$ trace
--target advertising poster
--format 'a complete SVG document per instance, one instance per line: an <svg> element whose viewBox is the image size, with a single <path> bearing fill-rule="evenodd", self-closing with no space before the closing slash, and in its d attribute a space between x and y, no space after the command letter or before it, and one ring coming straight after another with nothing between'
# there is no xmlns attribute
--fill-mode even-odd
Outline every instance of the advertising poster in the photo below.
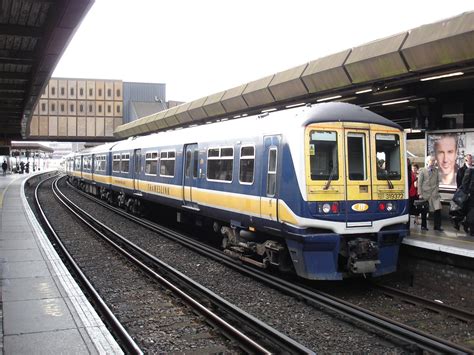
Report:
<svg viewBox="0 0 474 355"><path fill-rule="evenodd" d="M440 188L456 190L456 175L458 168L462 166L466 154L474 154L474 132L464 132L439 132L427 133L427 156L434 156L436 157L440 175Z"/></svg>

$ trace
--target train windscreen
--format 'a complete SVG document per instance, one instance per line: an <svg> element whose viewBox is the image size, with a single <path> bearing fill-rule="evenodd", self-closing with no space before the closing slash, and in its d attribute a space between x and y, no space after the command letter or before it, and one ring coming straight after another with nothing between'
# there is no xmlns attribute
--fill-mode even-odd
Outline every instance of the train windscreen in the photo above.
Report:
<svg viewBox="0 0 474 355"><path fill-rule="evenodd" d="M311 180L339 180L338 157L338 153L337 132L333 131L311 131L310 133L309 150L310 158Z"/></svg>
<svg viewBox="0 0 474 355"><path fill-rule="evenodd" d="M376 134L376 147L377 169L377 179L382 180L401 180L401 170L400 147L400 139L399 135L393 134Z"/></svg>

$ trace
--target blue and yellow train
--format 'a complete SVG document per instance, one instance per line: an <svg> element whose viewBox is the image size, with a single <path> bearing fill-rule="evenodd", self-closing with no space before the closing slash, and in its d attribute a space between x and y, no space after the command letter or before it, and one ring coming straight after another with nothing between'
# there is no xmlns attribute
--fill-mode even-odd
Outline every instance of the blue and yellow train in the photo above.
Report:
<svg viewBox="0 0 474 355"><path fill-rule="evenodd" d="M263 267L291 268L302 278L316 280L337 280L358 275L379 276L396 270L400 243L407 232L408 213L407 196L405 138L402 128L395 123L360 107L343 103L323 103L199 126L153 134L99 146L74 154L67 159L66 170L71 180L91 193L138 214L150 202L176 209L178 220L208 221L221 236L225 252L244 261Z"/></svg>

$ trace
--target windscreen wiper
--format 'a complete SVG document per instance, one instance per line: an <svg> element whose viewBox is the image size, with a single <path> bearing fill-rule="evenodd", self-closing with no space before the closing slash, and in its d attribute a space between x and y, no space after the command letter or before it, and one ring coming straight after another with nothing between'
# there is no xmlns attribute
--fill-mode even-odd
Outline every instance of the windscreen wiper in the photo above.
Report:
<svg viewBox="0 0 474 355"><path fill-rule="evenodd" d="M384 170L386 177L386 178L388 185L389 189L394 189L394 185L393 184L389 178L389 175L387 170Z"/></svg>
<svg viewBox="0 0 474 355"><path fill-rule="evenodd" d="M338 165L334 166L331 172L327 182L323 189L324 190L328 190L330 186L332 180L333 180L335 173L336 169L337 171L337 166Z"/></svg>

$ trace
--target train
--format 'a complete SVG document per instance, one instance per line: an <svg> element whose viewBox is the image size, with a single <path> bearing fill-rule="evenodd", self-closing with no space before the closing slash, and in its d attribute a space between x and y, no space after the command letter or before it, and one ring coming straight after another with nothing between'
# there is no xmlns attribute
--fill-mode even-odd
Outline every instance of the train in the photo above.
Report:
<svg viewBox="0 0 474 355"><path fill-rule="evenodd" d="M125 140L100 145L69 155L64 163L68 179L85 191L137 214L143 213L144 209L165 208L172 211L178 221L211 226L226 254L259 267L289 271L306 280L338 280L357 277L378 277L396 271L400 244L407 234L409 225L406 152L406 139L402 126L359 106L337 101L303 106L129 138Z"/></svg>

